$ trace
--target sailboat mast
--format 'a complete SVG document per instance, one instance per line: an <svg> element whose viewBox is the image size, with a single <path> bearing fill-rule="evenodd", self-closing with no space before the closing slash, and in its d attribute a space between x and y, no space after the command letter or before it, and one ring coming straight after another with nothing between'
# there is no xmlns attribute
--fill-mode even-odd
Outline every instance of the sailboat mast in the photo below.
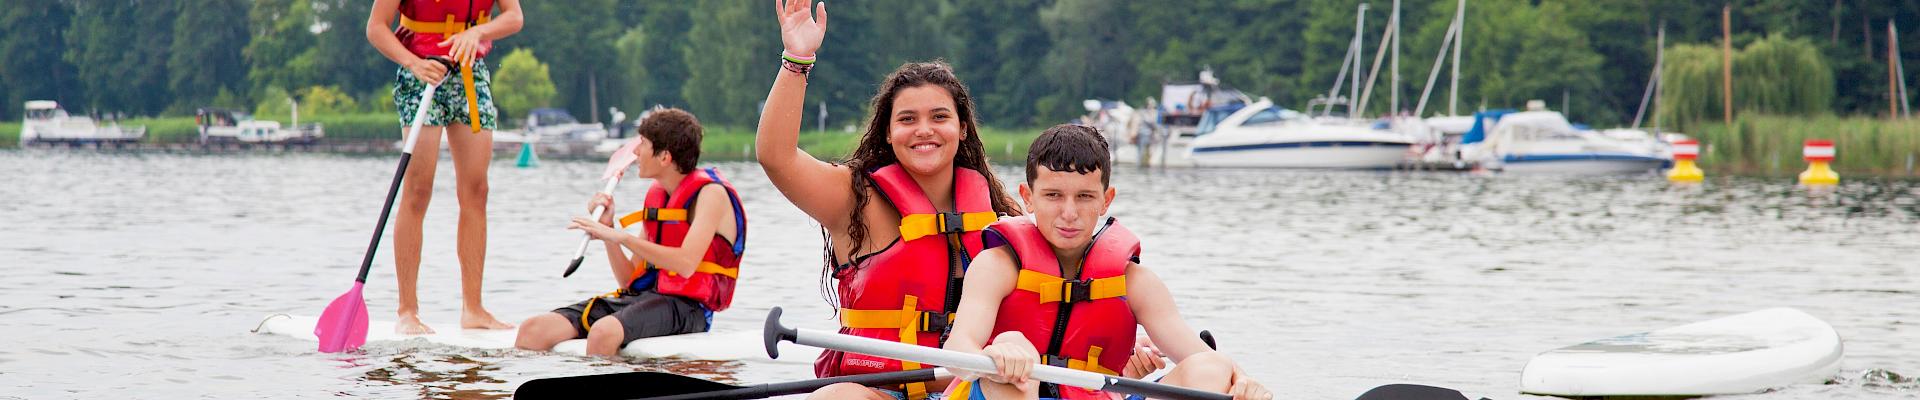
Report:
<svg viewBox="0 0 1920 400"><path fill-rule="evenodd" d="M1659 83L1663 67L1664 29L1664 20L1657 33L1656 48L1656 59L1651 73L1650 73L1648 86L1643 95L1643 99L1631 125L1633 129L1639 129L1650 104L1653 100L1654 94Z"/></svg>
<svg viewBox="0 0 1920 400"><path fill-rule="evenodd" d="M1356 15L1356 23L1354 39L1351 45L1354 58L1352 73L1349 77L1353 80L1354 85L1349 88L1350 95L1347 100L1348 110L1348 117L1354 117L1355 102L1359 96L1360 75L1364 66L1360 64L1364 61L1362 53L1364 36L1365 14L1368 7L1363 3L1358 8Z"/></svg>
<svg viewBox="0 0 1920 400"><path fill-rule="evenodd" d="M1392 52L1390 60L1390 104L1388 115L1396 115L1400 110L1398 101L1399 87L1399 59L1401 38L1400 33L1400 0L1394 0L1393 4L1392 28Z"/></svg>
<svg viewBox="0 0 1920 400"><path fill-rule="evenodd" d="M1452 51L1452 68L1450 86L1449 115L1459 115L1457 110L1458 96L1458 85L1460 78L1460 53L1463 46L1464 32L1464 12L1466 5L1466 0L1459 0L1454 23L1456 27L1454 34L1455 38Z"/></svg>

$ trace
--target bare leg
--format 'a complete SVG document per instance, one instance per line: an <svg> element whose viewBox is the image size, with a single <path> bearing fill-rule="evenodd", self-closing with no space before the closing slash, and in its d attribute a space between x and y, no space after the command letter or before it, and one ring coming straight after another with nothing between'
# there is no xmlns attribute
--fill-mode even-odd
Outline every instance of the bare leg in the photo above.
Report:
<svg viewBox="0 0 1920 400"><path fill-rule="evenodd" d="M457 183L457 195L460 206L457 241L457 252L461 267L461 279L463 308L460 327L472 329L512 329L513 325L501 322L488 312L482 304L482 287L487 245L487 229L486 210L488 194L488 170L492 157L492 137L489 131L473 133L467 125L453 124L448 127L447 138L453 158Z"/></svg>
<svg viewBox="0 0 1920 400"><path fill-rule="evenodd" d="M1018 385L1001 384L985 379L975 380L975 388L980 391L984 398L997 400L1004 399L1038 399L1040 381L1030 378L1024 384Z"/></svg>
<svg viewBox="0 0 1920 400"><path fill-rule="evenodd" d="M433 330L421 322L418 316L417 284L421 259L423 218L431 199L434 177L443 127L428 126L422 128L405 176L393 233L393 252L399 291L398 319L395 329L398 334L433 334Z"/></svg>
<svg viewBox="0 0 1920 400"><path fill-rule="evenodd" d="M590 356L613 358L618 355L625 333L623 324L611 314L594 321L589 330L587 341L586 353Z"/></svg>
<svg viewBox="0 0 1920 400"><path fill-rule="evenodd" d="M814 391L808 395L805 399L816 400L864 399L875 400L894 400L894 398L868 387L852 383L836 383Z"/></svg>
<svg viewBox="0 0 1920 400"><path fill-rule="evenodd" d="M1223 393L1229 389L1233 368L1232 362L1222 354L1215 352L1203 352L1186 358L1178 363L1161 379L1161 383L1217 393Z"/></svg>
<svg viewBox="0 0 1920 400"><path fill-rule="evenodd" d="M521 323L521 327L517 334L515 346L520 349L540 351L546 351L550 350L559 343L574 338L575 332L570 322L562 315L549 312L529 318Z"/></svg>

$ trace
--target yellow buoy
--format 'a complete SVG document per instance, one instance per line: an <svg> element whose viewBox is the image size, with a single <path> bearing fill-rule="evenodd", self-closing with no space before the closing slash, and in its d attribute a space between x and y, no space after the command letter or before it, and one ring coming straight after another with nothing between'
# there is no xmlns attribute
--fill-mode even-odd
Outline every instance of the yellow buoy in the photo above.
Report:
<svg viewBox="0 0 1920 400"><path fill-rule="evenodd" d="M1705 174L1696 164L1696 160L1699 154L1699 148L1698 141L1693 139L1684 139L1673 143L1672 149L1674 161L1674 165L1667 174L1668 179L1673 182L1698 182L1703 180Z"/></svg>
<svg viewBox="0 0 1920 400"><path fill-rule="evenodd" d="M1833 185L1838 183L1839 177L1830 165L1837 153L1831 140L1819 139L1806 140L1803 150L1803 157L1808 164L1808 169L1800 174L1799 182L1804 185Z"/></svg>

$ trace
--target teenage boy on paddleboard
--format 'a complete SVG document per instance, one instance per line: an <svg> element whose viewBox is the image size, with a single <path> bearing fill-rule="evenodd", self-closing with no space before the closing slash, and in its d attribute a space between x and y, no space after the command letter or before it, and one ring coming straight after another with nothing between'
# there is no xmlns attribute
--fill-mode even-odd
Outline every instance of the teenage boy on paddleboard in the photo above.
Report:
<svg viewBox="0 0 1920 400"><path fill-rule="evenodd" d="M1138 352L1160 352L1178 363L1160 383L1231 394L1237 399L1271 399L1271 394L1224 355L1210 349L1182 319L1166 286L1152 271L1138 264L1140 241L1111 217L1103 218L1117 192L1109 184L1111 169L1107 143L1092 127L1060 124L1043 132L1031 145L1025 167L1027 180L1018 190L1029 215L1002 219L985 229L984 249L968 268L956 319L944 348L985 354L994 360L998 372L955 381L947 393L952 399L1108 399L1108 393L1041 382L1030 377L1034 364L1043 364L1113 375L1139 367L1128 365ZM1158 350L1136 347L1136 326L1143 327Z"/></svg>
<svg viewBox="0 0 1920 400"><path fill-rule="evenodd" d="M707 331L713 314L729 307L745 246L746 217L735 189L712 168L697 168L703 128L691 113L671 108L651 113L637 128L639 144L633 149L640 177L654 180L642 208L619 219L620 224L630 229L639 225L644 230L639 236L614 228L613 197L598 193L587 208L607 207L600 220L576 216L567 229L579 229L604 242L613 275L621 289L524 320L515 341L518 348L544 351L565 340L586 338L588 355L612 357L629 342L641 338Z"/></svg>

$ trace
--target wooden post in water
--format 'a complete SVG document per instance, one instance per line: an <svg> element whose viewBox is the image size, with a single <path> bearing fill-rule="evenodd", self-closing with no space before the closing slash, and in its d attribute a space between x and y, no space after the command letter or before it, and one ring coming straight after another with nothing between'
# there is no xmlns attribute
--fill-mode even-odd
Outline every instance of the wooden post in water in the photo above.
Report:
<svg viewBox="0 0 1920 400"><path fill-rule="evenodd" d="M1723 6L1723 107L1725 124L1730 131L1734 129L1732 117L1733 113L1731 102L1732 93L1731 82L1730 7L1730 3Z"/></svg>

